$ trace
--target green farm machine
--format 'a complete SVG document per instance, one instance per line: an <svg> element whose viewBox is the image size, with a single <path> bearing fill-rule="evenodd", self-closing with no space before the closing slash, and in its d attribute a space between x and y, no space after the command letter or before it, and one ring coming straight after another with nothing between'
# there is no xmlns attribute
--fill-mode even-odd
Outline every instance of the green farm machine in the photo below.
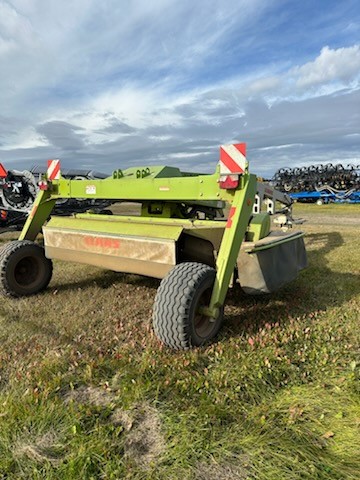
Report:
<svg viewBox="0 0 360 480"><path fill-rule="evenodd" d="M204 344L216 335L222 323L224 304L228 288L238 284L248 294L270 293L296 278L300 270L306 266L306 255L302 232L286 230L293 222L291 210L292 200L285 194L277 191L267 184L259 182L254 174L250 174L245 154L245 144L220 146L220 160L214 174L198 174L181 171L173 167L148 166L114 171L112 176L105 179L66 179L61 176L59 160L49 161L47 174L39 184L40 190L18 240L4 245L0 252L0 288L3 294L19 297L35 294L46 288L52 277L52 259L80 262L116 271L133 273L161 279L153 307L153 328L158 338L170 348L183 349ZM141 205L141 215L106 215L87 212L65 217L51 215L56 202L62 199L93 199L117 202L135 202ZM279 228L271 229L271 215L275 215ZM34 241L42 232L44 247Z"/></svg>

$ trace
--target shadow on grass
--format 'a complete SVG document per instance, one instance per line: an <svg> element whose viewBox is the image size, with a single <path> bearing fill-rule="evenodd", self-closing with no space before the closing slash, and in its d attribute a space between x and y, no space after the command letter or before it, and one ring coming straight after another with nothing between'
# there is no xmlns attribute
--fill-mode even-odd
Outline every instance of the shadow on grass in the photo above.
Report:
<svg viewBox="0 0 360 480"><path fill-rule="evenodd" d="M276 323L283 324L288 322L290 318L295 318L317 312L321 312L333 307L339 307L349 300L360 291L359 276L351 273L342 273L334 271L327 267L328 262L326 256L344 243L341 234L336 231L316 234L309 234L306 238L308 261L308 268L301 272L298 279L285 286L277 292L268 295L256 296L246 295L238 286L229 291L225 304L231 307L239 307L238 311L225 316L225 325L227 331L224 336L232 336L246 333L254 333L267 323L272 324Z"/></svg>
<svg viewBox="0 0 360 480"><path fill-rule="evenodd" d="M338 306L351 299L358 287L358 276L350 273L343 273L335 272L328 268L326 256L345 242L339 232L327 232L307 235L306 240L308 255L308 268L301 272L298 279L285 286L279 291L269 295L255 296L246 295L238 285L229 290L225 304L229 312L225 316L223 335L231 336L255 332L267 323L273 324L275 323L284 324L290 319L316 312L324 311L331 307ZM132 285L136 287L154 289L154 294L159 285L160 281L156 279L137 275L100 270L96 276L92 275L81 281L67 283L50 287L46 290L51 293L59 289L63 291L86 288L96 285L101 288L106 289L123 284Z"/></svg>
<svg viewBox="0 0 360 480"><path fill-rule="evenodd" d="M154 278L141 276L134 274L121 273L113 271L104 271L100 270L96 276L92 275L83 280L66 283L62 283L57 285L52 285L45 290L51 293L57 290L66 291L85 288L95 286L105 289L121 284L133 285L137 287L145 287L154 289L158 288L160 281Z"/></svg>

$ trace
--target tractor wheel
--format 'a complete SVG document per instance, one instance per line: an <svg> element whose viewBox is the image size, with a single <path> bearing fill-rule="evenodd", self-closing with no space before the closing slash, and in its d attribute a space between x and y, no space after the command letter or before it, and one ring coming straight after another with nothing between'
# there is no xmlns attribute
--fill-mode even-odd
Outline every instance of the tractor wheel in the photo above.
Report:
<svg viewBox="0 0 360 480"><path fill-rule="evenodd" d="M205 264L189 262L185 262L175 266L160 284L155 300L153 314L153 325L155 333L162 342L169 347L176 349L187 349L193 346L200 346L215 337L221 325L223 316L223 309L221 309L219 315L214 321L199 312L199 306L209 306L216 273L215 269Z"/></svg>
<svg viewBox="0 0 360 480"><path fill-rule="evenodd" d="M52 261L45 257L44 249L36 243L26 240L21 241L15 241L5 245L0 251L0 291L7 295L16 297L27 296L37 293L46 288L50 281L52 276Z"/></svg>
<svg viewBox="0 0 360 480"><path fill-rule="evenodd" d="M316 202L316 204L320 206L324 204L324 203L323 199L318 199Z"/></svg>

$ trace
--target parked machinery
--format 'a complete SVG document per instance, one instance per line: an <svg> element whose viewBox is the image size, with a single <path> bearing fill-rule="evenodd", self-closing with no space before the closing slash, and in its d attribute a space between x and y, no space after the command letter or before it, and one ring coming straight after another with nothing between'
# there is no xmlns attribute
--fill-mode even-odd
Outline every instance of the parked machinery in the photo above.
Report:
<svg viewBox="0 0 360 480"><path fill-rule="evenodd" d="M38 183L46 173L46 169L36 166L29 171L7 170L4 167L0 172L0 227L21 227L25 222L28 214L39 191ZM59 215L67 215L77 212L84 212L90 209L102 211L112 203L106 200L84 199L67 199L58 199L55 205L54 212ZM67 169L62 172L63 178L75 180L96 179L105 179L108 175L99 172L81 169Z"/></svg>
<svg viewBox="0 0 360 480"><path fill-rule="evenodd" d="M279 169L272 178L271 183L274 187L286 192L290 195L293 200L305 203L315 203L320 204L332 202L339 203L360 203L360 167L350 164L346 166L339 164L334 165L330 163L326 164L310 165L309 167L283 168Z"/></svg>
<svg viewBox="0 0 360 480"><path fill-rule="evenodd" d="M282 168L277 171L271 180L272 185L276 188L288 192L315 191L324 186L337 190L349 190L351 189L360 190L360 165L357 166L350 164L346 166L339 164L334 165L330 163L326 164L311 165L308 167Z"/></svg>
<svg viewBox="0 0 360 480"><path fill-rule="evenodd" d="M116 271L133 273L161 279L153 310L153 325L155 333L162 342L171 348L182 349L201 345L213 338L221 326L226 295L229 287L238 284L246 294L270 293L296 278L300 270L306 266L306 255L302 231L290 232L271 228L270 215L280 214L277 221L282 226L294 224L291 213L292 201L288 195L277 191L268 184L258 183L255 175L250 173L245 154L245 144L223 145L220 149L220 161L214 175L183 172L177 168L162 166L147 166L114 171L112 177L103 179L67 180L61 175L59 162L50 166L18 240L4 245L0 251L0 289L4 294L18 297L35 294L47 287L52 275L52 259L85 263ZM63 199L122 201L141 202L141 215L102 215L91 213L78 213L68 217L52 215L57 202ZM35 241L39 232L43 232L44 248Z"/></svg>

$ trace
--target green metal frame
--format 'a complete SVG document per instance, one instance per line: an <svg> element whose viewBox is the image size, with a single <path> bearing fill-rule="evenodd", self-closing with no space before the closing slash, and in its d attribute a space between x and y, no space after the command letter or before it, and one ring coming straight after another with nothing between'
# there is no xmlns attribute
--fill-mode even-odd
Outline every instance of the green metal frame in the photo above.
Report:
<svg viewBox="0 0 360 480"><path fill-rule="evenodd" d="M210 305L202 309L202 313L212 318L216 318L224 302L241 244L244 239L246 231L251 215L256 192L256 176L249 173L247 167L244 174L238 177L239 183L237 188L227 190L219 187L220 173L219 166L213 175L200 175L192 173L185 173L176 168L170 167L143 167L124 170L116 170L111 177L103 180L68 180L61 178L47 184L48 189L40 191L22 231L19 240L35 240L53 210L56 200L63 198L92 199L103 199L132 201L163 206L156 221L185 225L200 221L191 219L169 218L169 216L181 216L176 206L182 203L197 204L204 204L214 207L220 202L227 202L231 207L221 244L216 261L216 278L212 294ZM76 216L85 222L92 220L84 214ZM206 224L215 226L212 220L203 220ZM143 207L141 215L147 215L147 211ZM146 219L151 224L153 218ZM132 221L136 221L136 217L131 217Z"/></svg>

